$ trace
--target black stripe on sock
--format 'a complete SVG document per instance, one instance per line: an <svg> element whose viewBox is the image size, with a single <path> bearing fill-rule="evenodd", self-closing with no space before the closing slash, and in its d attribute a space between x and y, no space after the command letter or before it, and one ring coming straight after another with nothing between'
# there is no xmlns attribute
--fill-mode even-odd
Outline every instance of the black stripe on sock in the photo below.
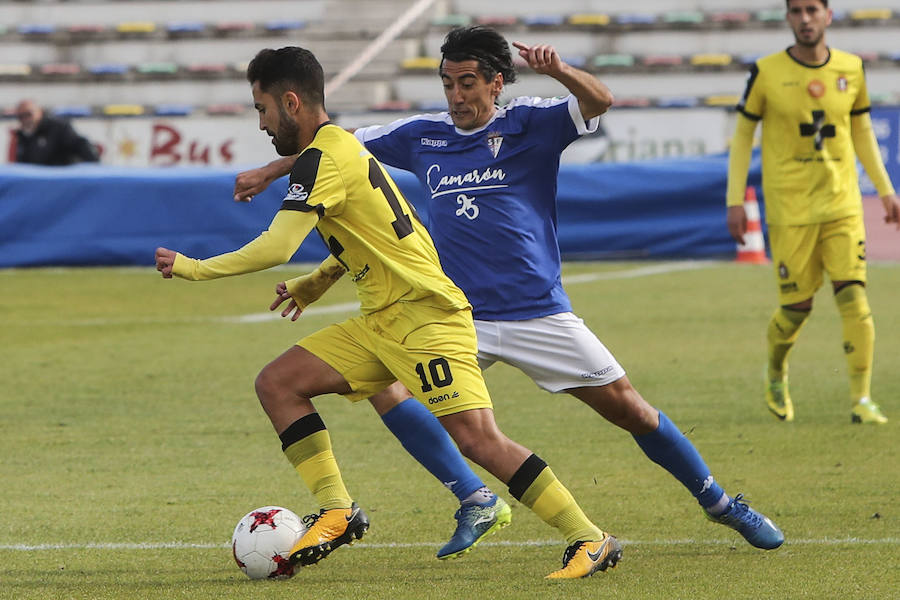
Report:
<svg viewBox="0 0 900 600"><path fill-rule="evenodd" d="M326 429L325 425L319 414L314 412L297 420L286 428L279 436L282 443L282 449L283 451L293 444L302 439L319 431Z"/></svg>
<svg viewBox="0 0 900 600"><path fill-rule="evenodd" d="M535 454L531 454L523 463L510 479L508 483L508 488L510 493L516 500L520 500L528 488L548 465Z"/></svg>

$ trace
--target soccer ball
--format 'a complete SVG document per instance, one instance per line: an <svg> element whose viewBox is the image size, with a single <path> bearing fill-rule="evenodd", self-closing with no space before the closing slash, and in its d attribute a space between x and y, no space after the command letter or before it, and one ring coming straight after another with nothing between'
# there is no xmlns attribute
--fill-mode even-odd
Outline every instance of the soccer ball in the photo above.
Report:
<svg viewBox="0 0 900 600"><path fill-rule="evenodd" d="M251 579L286 579L293 576L294 568L289 559L290 551L307 530L300 517L288 509L276 506L265 506L254 510L242 517L235 527L232 539L233 557L239 568Z"/></svg>

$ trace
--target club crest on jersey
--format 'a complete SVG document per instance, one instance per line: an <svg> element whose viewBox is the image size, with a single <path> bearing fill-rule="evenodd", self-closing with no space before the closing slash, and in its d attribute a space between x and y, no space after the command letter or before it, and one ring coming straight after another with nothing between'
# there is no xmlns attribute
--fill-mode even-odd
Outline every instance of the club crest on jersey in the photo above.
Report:
<svg viewBox="0 0 900 600"><path fill-rule="evenodd" d="M813 80L809 82L807 87L808 93L814 98L819 98L824 95L826 90L825 85L821 81L817 80Z"/></svg>
<svg viewBox="0 0 900 600"><path fill-rule="evenodd" d="M789 272L787 266L783 263L785 262L781 262L778 266L778 271L780 278L785 279L789 278Z"/></svg>
<svg viewBox="0 0 900 600"><path fill-rule="evenodd" d="M294 183L289 186L287 194L284 199L286 201L305 201L308 197L309 194L306 191L303 185L299 183Z"/></svg>
<svg viewBox="0 0 900 600"><path fill-rule="evenodd" d="M840 75L837 79L836 83L838 91L842 92L846 92L848 88L848 80L844 75Z"/></svg>
<svg viewBox="0 0 900 600"><path fill-rule="evenodd" d="M488 146L492 153L495 159L498 155L499 151L503 141L503 138L500 133L496 132L489 132L487 138L487 142Z"/></svg>

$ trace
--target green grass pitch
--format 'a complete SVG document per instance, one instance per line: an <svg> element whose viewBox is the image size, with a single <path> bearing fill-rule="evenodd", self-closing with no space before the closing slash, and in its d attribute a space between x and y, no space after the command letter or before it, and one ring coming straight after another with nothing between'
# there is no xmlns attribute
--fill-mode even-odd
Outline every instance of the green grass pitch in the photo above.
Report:
<svg viewBox="0 0 900 600"><path fill-rule="evenodd" d="M402 450L366 402L355 406L336 395L317 399L350 491L371 517L372 527L365 539L286 581L251 582L233 565L228 544L234 523L250 509L267 504L285 505L301 515L315 511L313 499L289 466L253 392L253 379L263 366L306 333L354 313L352 286L344 280L296 323L264 317L276 283L301 271L297 267L211 282L164 281L151 269L45 269L0 271L0 332L3 380L0 396L0 599L271 599L616 598L684 599L896 598L900 592L900 334L900 266L871 264L869 292L877 335L873 396L892 421L881 427L851 425L839 318L830 294L824 289L792 355L791 379L797 422L781 424L766 412L761 393L765 327L776 301L770 267L727 263L572 263L565 266L566 286L577 312L619 358L638 390L692 438L726 491L740 493L782 527L788 540L777 552L750 548L734 531L706 521L692 497L669 475L646 459L626 433L606 423L570 396L546 394L516 370L499 364L485 373L501 429L545 458L594 521L623 540L624 557L617 569L583 580L551 583L542 577L559 566L565 543L483 471L484 480L513 504L513 523L463 559L441 562L433 554L452 532L455 500Z"/></svg>

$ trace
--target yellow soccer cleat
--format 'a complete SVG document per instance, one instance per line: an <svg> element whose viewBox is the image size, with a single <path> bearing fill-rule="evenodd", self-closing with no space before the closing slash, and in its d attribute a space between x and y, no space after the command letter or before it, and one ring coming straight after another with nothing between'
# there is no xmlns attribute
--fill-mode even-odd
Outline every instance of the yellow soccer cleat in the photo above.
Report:
<svg viewBox="0 0 900 600"><path fill-rule="evenodd" d="M369 520L364 511L354 502L349 509L339 509L321 510L319 514L313 514L303 517L303 521L309 528L292 549L290 559L292 563L304 566L313 565L330 554L335 549L344 544L351 544L356 540L361 539L369 527Z"/></svg>
<svg viewBox="0 0 900 600"><path fill-rule="evenodd" d="M787 376L779 381L767 381L767 384L765 396L768 409L780 420L790 422L794 420L794 411L789 392Z"/></svg>
<svg viewBox="0 0 900 600"><path fill-rule="evenodd" d="M603 539L599 541L577 541L566 549L563 559L563 568L547 575L546 579L569 579L589 577L597 571L604 571L608 568L615 568L622 555L622 549L616 538L605 533Z"/></svg>
<svg viewBox="0 0 900 600"><path fill-rule="evenodd" d="M864 397L853 407L851 417L852 423L886 424L888 420L883 414L879 406L867 397Z"/></svg>

